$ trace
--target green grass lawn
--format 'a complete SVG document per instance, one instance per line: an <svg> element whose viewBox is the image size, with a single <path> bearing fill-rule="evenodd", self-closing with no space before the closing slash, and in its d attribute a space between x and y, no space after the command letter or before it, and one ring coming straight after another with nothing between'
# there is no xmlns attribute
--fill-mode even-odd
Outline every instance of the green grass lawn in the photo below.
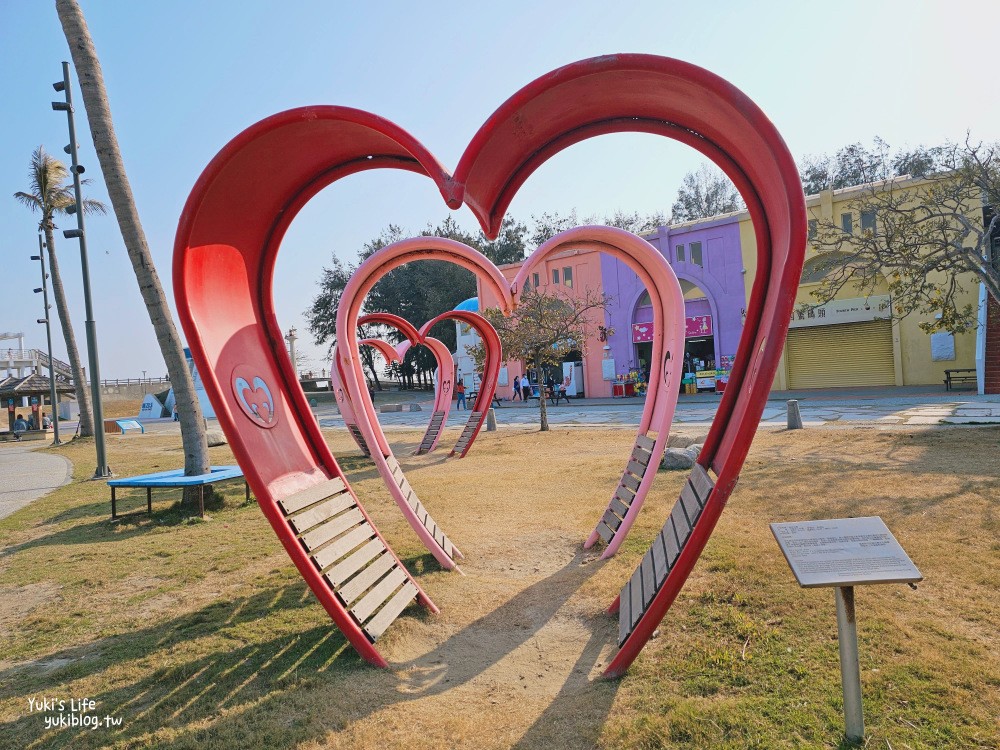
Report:
<svg viewBox="0 0 1000 750"><path fill-rule="evenodd" d="M445 460L445 450L413 459L419 432L389 434L422 502L465 553L464 576L442 571L405 524L371 465L340 431L327 435L364 506L442 612L432 616L412 605L377 644L393 668L372 669L356 656L299 577L258 508L234 482L207 503L208 520L180 502L180 490L154 492L154 514L146 516L144 490L121 493L123 520L111 523L108 487L89 478L94 444L80 440L58 450L75 465L74 481L0 522L0 748L494 748L844 748L834 601L830 589L799 589L769 532L769 521L880 514L926 577L916 591L900 585L857 588L858 626L868 748L997 748L1000 744L1000 512L1000 465L996 429L940 429L924 431L812 430L759 435L735 493L694 573L648 647L621 681L598 678L615 651L617 621L604 612L661 525L685 476L662 472L632 534L614 559L603 563L580 548L615 486L634 434L626 430L558 430L545 434L516 430L484 433L466 460ZM109 436L109 462L120 477L182 466L179 436L149 435ZM45 727L53 709L31 710L41 700L94 700L88 715L121 721L112 727ZM234 463L226 447L213 449L213 464Z"/></svg>

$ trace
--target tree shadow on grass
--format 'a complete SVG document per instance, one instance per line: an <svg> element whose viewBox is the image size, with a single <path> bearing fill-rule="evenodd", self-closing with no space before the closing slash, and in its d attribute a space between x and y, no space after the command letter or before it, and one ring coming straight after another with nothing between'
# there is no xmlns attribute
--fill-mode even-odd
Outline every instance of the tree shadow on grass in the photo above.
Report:
<svg viewBox="0 0 1000 750"><path fill-rule="evenodd" d="M173 748L226 747L292 748L397 704L445 693L467 683L532 639L599 566L578 554L564 568L518 593L497 609L464 628L424 655L384 671L365 666L335 626L327 623L295 633L284 611L317 605L303 583L272 587L252 596L210 605L190 614L131 633L109 637L46 657L47 663L65 659L65 665L47 672L27 664L0 670L0 698L24 703L20 718L0 725L0 734L20 747L85 748L114 745ZM591 634L561 691L518 744L518 748L549 747L553 738L575 733L584 738L596 737L614 699L618 683L590 683L588 676L613 628L599 617L583 624ZM82 696L97 701L96 714L122 718L121 727L92 730L68 727L46 730L43 715L27 712L27 698L44 695L68 699L65 683L97 676L109 688L97 694ZM223 640L212 652L185 660L171 657L188 642L204 638ZM253 639L253 623L276 618L269 631L286 629L290 632L260 640ZM429 617L423 611L410 608L404 617ZM122 676L139 669L139 679ZM588 726L579 727L581 710Z"/></svg>
<svg viewBox="0 0 1000 750"><path fill-rule="evenodd" d="M191 523L200 523L197 504L183 500L183 490L178 487L153 493L153 514L147 513L145 491L140 489L132 496L118 499L118 518L112 521L110 517L110 501L93 503L60 513L40 523L47 525L77 519L97 516L98 520L80 524L0 549L0 558L8 557L24 550L53 545L74 545L113 542L125 542L160 528L181 526ZM228 494L206 487L205 502L206 515L228 508L245 506L244 493Z"/></svg>

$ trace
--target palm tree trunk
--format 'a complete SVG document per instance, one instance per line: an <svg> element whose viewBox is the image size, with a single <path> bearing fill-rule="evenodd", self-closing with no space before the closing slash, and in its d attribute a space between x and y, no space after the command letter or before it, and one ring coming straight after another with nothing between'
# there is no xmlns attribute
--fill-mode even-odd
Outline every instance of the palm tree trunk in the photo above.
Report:
<svg viewBox="0 0 1000 750"><path fill-rule="evenodd" d="M89 437L93 435L93 421L90 392L80 358L71 321L54 245L54 234L51 222L46 221L44 227L45 239L49 257L49 269L56 306L61 325L73 378L79 410L80 437ZM50 370L50 377L54 377L54 373Z"/></svg>
<svg viewBox="0 0 1000 750"><path fill-rule="evenodd" d="M56 0L56 9L68 43L78 78L97 155L116 217L173 386L179 414L185 458L185 475L207 474L209 468L208 449L203 415L175 324L170 315L168 304L151 257L125 170L114 128L100 64L82 12L76 0Z"/></svg>

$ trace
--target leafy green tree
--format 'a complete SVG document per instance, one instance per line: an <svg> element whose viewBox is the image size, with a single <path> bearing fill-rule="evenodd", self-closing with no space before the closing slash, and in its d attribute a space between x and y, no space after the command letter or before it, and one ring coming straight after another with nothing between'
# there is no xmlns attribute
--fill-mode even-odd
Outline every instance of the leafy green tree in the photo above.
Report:
<svg viewBox="0 0 1000 750"><path fill-rule="evenodd" d="M588 291L582 298L560 293L543 293L529 289L519 296L518 307L509 317L496 308L485 309L482 314L495 328L500 338L505 358L509 360L523 360L534 368L540 379L544 366L560 366L567 355L576 350L585 355L593 316L607 309L609 296ZM466 348L480 370L485 357L484 345L480 343ZM540 431L548 431L547 406L543 391L539 400Z"/></svg>
<svg viewBox="0 0 1000 750"><path fill-rule="evenodd" d="M675 202L672 207L671 223L676 223L705 218L743 209L745 205L734 185L722 171L707 164L702 164L697 171L687 173L684 177Z"/></svg>
<svg viewBox="0 0 1000 750"><path fill-rule="evenodd" d="M66 166L39 146L32 154L28 176L29 188L27 192L16 192L13 197L35 213L40 214L39 229L44 235L49 258L49 269L54 297L65 343L80 412L80 435L86 437L93 436L93 422L91 398L81 361L70 316L54 241L55 215L67 214L67 208L76 204L72 185L65 184L70 172ZM83 210L87 213L106 213L106 207L99 201L92 199L84 199Z"/></svg>

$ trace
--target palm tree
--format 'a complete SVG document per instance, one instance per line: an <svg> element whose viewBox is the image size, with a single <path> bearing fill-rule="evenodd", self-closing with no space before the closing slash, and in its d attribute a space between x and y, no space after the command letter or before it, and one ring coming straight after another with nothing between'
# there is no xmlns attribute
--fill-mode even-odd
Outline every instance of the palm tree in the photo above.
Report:
<svg viewBox="0 0 1000 750"><path fill-rule="evenodd" d="M66 209L75 203L72 186L64 184L70 173L63 163L46 152L40 145L32 154L29 172L29 192L16 192L14 197L33 212L42 215L38 226L44 234L49 257L49 266L53 292L65 342L80 411L80 436L93 436L93 422L90 394L76 343L54 244L54 215L67 213ZM89 213L106 213L106 207L99 201L92 199L84 199L82 209Z"/></svg>
<svg viewBox="0 0 1000 750"><path fill-rule="evenodd" d="M185 475L206 474L210 469L205 423L183 348L145 238L123 162L114 128L100 63L82 12L76 0L56 0L56 9L68 43L78 78L96 151L113 209L165 362L172 384L179 414L185 458Z"/></svg>

